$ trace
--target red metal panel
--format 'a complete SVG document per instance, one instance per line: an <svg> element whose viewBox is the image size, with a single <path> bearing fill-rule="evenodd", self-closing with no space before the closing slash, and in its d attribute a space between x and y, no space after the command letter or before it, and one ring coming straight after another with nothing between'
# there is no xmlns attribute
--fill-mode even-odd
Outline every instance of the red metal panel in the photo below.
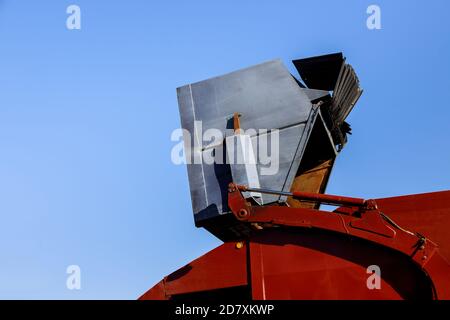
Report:
<svg viewBox="0 0 450 320"><path fill-rule="evenodd" d="M398 229L394 232L389 223L381 217L381 213L376 209L360 212L362 217L352 216L305 208L293 208L281 206L251 206L235 188L230 188L229 199L229 206L238 220L252 224L259 224L283 226L287 227L314 228L350 235L373 242L380 245L402 252L410 257L423 267L436 251L436 244L431 241L422 241L422 238L413 233Z"/></svg>
<svg viewBox="0 0 450 320"><path fill-rule="evenodd" d="M378 261L373 264L388 270L393 276L390 285L400 281L402 285L394 286L398 297L414 298L418 296L431 298L450 299L448 285L449 280L450 266L440 254L438 245L429 238L428 234L420 235L415 229L407 230L378 210L376 202L369 199L370 208L359 210L356 214L332 213L309 209L274 206L254 207L245 200L234 185L229 186L229 206L238 220L255 225L259 228L278 226L282 232L270 238L276 242L287 236L287 228L294 228L299 231L311 229L318 233L336 234L365 244L353 253L358 253L358 259L376 248L384 249L372 256ZM254 299L278 299L278 294L287 295L290 291L290 285L301 279L302 269L293 272L282 268L279 263L285 255L290 256L284 247L266 251L267 246L255 245L251 244L251 249L255 247L255 254L251 253L251 272L256 272L260 277L259 281L251 274ZM339 251L348 264L348 244L340 244L336 241L329 241L319 250L322 255L310 252L305 253L301 245L297 243L291 250L301 252L296 260L309 259L320 262L324 252ZM337 272L330 265L338 262L335 255L327 256L327 267L321 269L324 274L334 274L336 281L348 280L344 271ZM352 295L348 296L344 293L325 288L319 292L323 295L320 299L352 299ZM295 291L298 286L293 285L294 295L280 298L293 299L318 298L309 290L305 296ZM319 279L312 274L304 279L309 289L317 285ZM371 299L371 295L359 292L355 299ZM354 293L353 286L342 286L338 289ZM381 295L387 299L393 299L395 295L385 292ZM323 235L315 240L321 243L327 239ZM304 241L304 235L295 237L295 241ZM271 288L266 280L270 278L274 280ZM389 258L392 263L386 263L386 258L394 255L396 258ZM406 264L403 268L398 265L404 259ZM272 273L267 268L276 263ZM300 274L291 279L289 273ZM279 288L281 282L287 284L283 289ZM396 268L386 268L385 263L389 266L393 264ZM369 266L362 263L363 271ZM351 271L355 266L343 268ZM419 290L413 286L420 283ZM260 230L258 235L264 234ZM275 296L268 297L269 293ZM362 283L360 278L357 283ZM444 208L444 212L449 212Z"/></svg>
<svg viewBox="0 0 450 320"><path fill-rule="evenodd" d="M311 230L293 231L283 230L271 230L260 232L250 243L251 282L253 298L257 300L284 299L397 299L432 298L432 292L426 275L406 256L397 252L337 234L327 233L319 233ZM368 289L367 280L370 276L367 272L367 268L375 264L381 268L381 289Z"/></svg>
<svg viewBox="0 0 450 320"><path fill-rule="evenodd" d="M388 198L378 199L376 201L380 210L385 213L398 224L405 228L422 234L439 244L439 250L442 256L450 263L450 191L437 192Z"/></svg>
<svg viewBox="0 0 450 320"><path fill-rule="evenodd" d="M165 293L164 280L162 280L157 284L145 293L138 299L140 300L167 300L168 298Z"/></svg>
<svg viewBox="0 0 450 320"><path fill-rule="evenodd" d="M264 269L263 252L262 246L260 243L251 241L249 244L250 248L250 260L249 262L250 266L251 282L252 298L255 300L267 300L266 296L265 279L266 274Z"/></svg>
<svg viewBox="0 0 450 320"><path fill-rule="evenodd" d="M247 285L247 245L244 243L229 242L222 245L204 255L166 277L163 281L142 295L140 299L157 299L162 297L161 290L163 290L165 299L173 295L182 294L241 286Z"/></svg>
<svg viewBox="0 0 450 320"><path fill-rule="evenodd" d="M241 194L230 189L229 205L238 220L256 226L256 230L249 240L249 245L236 246L236 242L226 243L170 275L141 297L141 299L166 299L177 295L250 285L255 300L276 299L450 299L450 264L446 261L450 256L450 191L375 200L379 209L396 222L390 221L373 206L371 210L355 211L355 208L339 208L334 214L317 210L273 206L253 207L243 199ZM367 269L371 264L381 268L381 289L370 289L367 285L368 276Z"/></svg>

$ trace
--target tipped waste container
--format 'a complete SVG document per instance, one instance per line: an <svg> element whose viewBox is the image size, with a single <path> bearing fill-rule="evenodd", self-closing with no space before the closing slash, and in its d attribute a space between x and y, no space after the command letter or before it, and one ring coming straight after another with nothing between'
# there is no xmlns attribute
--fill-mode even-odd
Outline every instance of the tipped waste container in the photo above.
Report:
<svg viewBox="0 0 450 320"><path fill-rule="evenodd" d="M270 61L224 75L184 86L177 89L182 128L184 129L184 147L187 165L194 219L197 226L204 227L222 240L239 237L248 232L245 227L232 218L227 203L228 186L230 182L261 188L283 191L303 191L324 193L336 157L346 143L350 127L345 121L361 94L358 79L350 65L346 63L341 53L292 61L301 77L294 77L279 59ZM320 204L312 202L304 202L281 195L261 194L249 192L244 195L249 201L257 205L275 204L284 206L317 208Z"/></svg>

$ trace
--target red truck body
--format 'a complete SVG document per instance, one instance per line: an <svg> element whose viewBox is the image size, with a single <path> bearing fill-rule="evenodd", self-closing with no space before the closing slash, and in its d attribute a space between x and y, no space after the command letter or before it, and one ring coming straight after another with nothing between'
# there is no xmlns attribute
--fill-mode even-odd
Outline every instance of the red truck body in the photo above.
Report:
<svg viewBox="0 0 450 320"><path fill-rule="evenodd" d="M260 300L288 299L293 300L330 299L450 299L450 191L445 191L372 200L373 207L362 210L349 205L340 207L333 212L310 209L282 207L278 206L253 207L243 198L238 188L229 188L229 204L237 219L254 227L249 237L225 243L171 274L141 296L140 299L188 299L201 301L219 298L232 298ZM376 275L371 274L373 265L380 269L378 286L373 287Z"/></svg>

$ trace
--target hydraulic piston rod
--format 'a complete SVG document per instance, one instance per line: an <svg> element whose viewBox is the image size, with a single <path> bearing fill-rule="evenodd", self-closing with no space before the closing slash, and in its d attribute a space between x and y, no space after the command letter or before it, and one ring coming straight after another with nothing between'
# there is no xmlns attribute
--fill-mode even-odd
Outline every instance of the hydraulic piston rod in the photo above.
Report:
<svg viewBox="0 0 450 320"><path fill-rule="evenodd" d="M267 189L259 188L250 188L246 186L240 185L235 186L241 191L246 192L256 192L260 193L280 195L285 196L291 196L300 199L300 200L317 202L325 204L340 206L341 205L359 207L367 207L371 205L374 206L372 201L359 198L348 197L333 195L315 193L307 192L300 192L296 191L292 192L279 191Z"/></svg>

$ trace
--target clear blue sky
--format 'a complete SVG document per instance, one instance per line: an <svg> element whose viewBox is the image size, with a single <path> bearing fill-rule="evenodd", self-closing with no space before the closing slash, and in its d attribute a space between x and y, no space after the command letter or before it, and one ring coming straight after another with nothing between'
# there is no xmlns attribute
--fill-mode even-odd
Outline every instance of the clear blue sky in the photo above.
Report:
<svg viewBox="0 0 450 320"><path fill-rule="evenodd" d="M0 298L49 298L66 299L117 298L134 299L166 275L218 245L219 241L205 231L194 227L191 209L186 168L170 163L171 132L180 126L175 87L280 57L293 72L290 59L339 51L343 51L358 73L365 92L349 119L354 133L338 160L327 192L352 196L379 197L450 189L450 24L448 20L450 1L300 1L143 1L34 1L0 0ZM82 15L82 30L66 30L66 7L71 4L80 5ZM367 30L366 9L372 2L381 6L382 30ZM66 285L66 267L73 264L81 266L81 290L67 290Z"/></svg>

